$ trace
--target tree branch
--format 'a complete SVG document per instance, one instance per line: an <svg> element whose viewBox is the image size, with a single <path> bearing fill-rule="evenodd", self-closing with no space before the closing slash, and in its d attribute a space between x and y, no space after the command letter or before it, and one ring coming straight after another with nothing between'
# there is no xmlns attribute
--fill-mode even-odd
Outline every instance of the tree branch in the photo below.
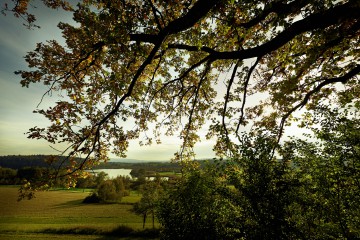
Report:
<svg viewBox="0 0 360 240"><path fill-rule="evenodd" d="M212 53L216 51L215 50L209 47L204 46L202 47L194 46L183 44L168 44L168 48L171 49L177 49L191 51L203 51L208 53Z"/></svg>
<svg viewBox="0 0 360 240"><path fill-rule="evenodd" d="M271 4L266 5L262 13L248 22L239 24L238 26L248 29L256 25L262 21L271 13L276 13L276 14L281 16L285 16L291 13L299 11L300 9L309 3L309 0L298 0L292 2L288 4L284 4L282 1L277 1L269 3Z"/></svg>
<svg viewBox="0 0 360 240"><path fill-rule="evenodd" d="M246 59L254 57L261 57L269 53L278 49L284 45L298 35L303 33L309 31L334 25L347 20L352 20L360 18L360 4L356 1L351 1L342 5L332 8L320 13L316 13L309 16L292 24L289 28L286 29L271 40L257 47L252 48L238 51L224 52L213 52L210 57L214 60L229 59Z"/></svg>
<svg viewBox="0 0 360 240"><path fill-rule="evenodd" d="M229 139L228 136L228 130L226 126L225 121L226 116L227 106L229 99L231 88L237 72L239 64L240 64L240 60L238 60L235 65L230 79L227 87L227 91L226 92L224 105L222 117L222 125L228 142Z"/></svg>
<svg viewBox="0 0 360 240"><path fill-rule="evenodd" d="M155 44L159 41L160 38L159 35L150 34L134 33L129 35L130 37L130 41L142 42L146 42L150 43Z"/></svg>
<svg viewBox="0 0 360 240"><path fill-rule="evenodd" d="M317 86L312 90L306 94L303 100L291 109L282 117L280 125L279 137L279 141L280 140L285 124L286 121L290 115L298 109L299 109L305 106L308 102L312 96L314 94L318 92L325 86L331 84L340 82L344 84L353 77L354 77L360 73L360 65L358 65L344 75L343 76L334 78L326 79Z"/></svg>
<svg viewBox="0 0 360 240"><path fill-rule="evenodd" d="M186 30L194 26L198 21L206 16L209 12L218 2L217 0L198 0L189 11L188 13L181 17L169 23L166 27L162 29L158 35L142 34L130 34L130 40L132 41L147 42L155 44L161 40L164 36L178 33Z"/></svg>
<svg viewBox="0 0 360 240"><path fill-rule="evenodd" d="M186 132L184 139L183 145L182 148L180 156L184 151L189 137L189 134L191 127L193 121L192 120L195 108L197 103L198 103L198 99L201 86L203 82L206 78L206 75L209 73L211 64L213 62L209 61L208 61L201 77L198 85L196 88L195 97L193 101L193 104L190 110Z"/></svg>
<svg viewBox="0 0 360 240"><path fill-rule="evenodd" d="M250 79L252 74L259 62L261 58L257 58L255 62L251 67L249 70L245 80L244 85L243 99L241 109L240 108L241 113L237 126L235 133L238 137L238 132L243 121L244 117L245 103L246 105L247 90Z"/></svg>
<svg viewBox="0 0 360 240"><path fill-rule="evenodd" d="M189 11L188 13L181 17L171 22L168 26L164 28L164 31L169 34L173 34L181 32L190 28L196 24L199 20L206 16L209 12L219 1L217 0L198 0Z"/></svg>
<svg viewBox="0 0 360 240"><path fill-rule="evenodd" d="M162 28L162 24L161 24L159 19L157 15L157 12L160 13L156 8L154 4L153 5L152 0L150 0L146 1L150 4L155 20L156 23L160 31ZM161 14L160 15L161 17Z"/></svg>

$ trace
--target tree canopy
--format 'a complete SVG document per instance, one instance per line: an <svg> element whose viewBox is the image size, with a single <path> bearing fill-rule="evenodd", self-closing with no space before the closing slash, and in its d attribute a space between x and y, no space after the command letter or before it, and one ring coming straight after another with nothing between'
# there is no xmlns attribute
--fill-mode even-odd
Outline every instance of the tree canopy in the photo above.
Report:
<svg viewBox="0 0 360 240"><path fill-rule="evenodd" d="M359 73L360 1L302 0L247 1L229 0L166 1L141 0L83 0L75 7L63 8L73 12L74 26L61 22L57 25L62 31L66 44L62 45L54 39L40 44L25 57L31 70L16 71L22 78L21 84L25 87L35 83L45 84L49 90L43 95L58 93L60 98L55 105L46 109L37 108L34 112L44 115L52 123L46 128L36 126L29 131L29 138L44 139L51 143L66 142L70 146L63 152L72 157L84 157L84 161L70 165L69 173L108 158L109 150L119 156L125 156L129 140L140 138L143 144L161 141L161 136L178 134L183 142L174 158L179 159L192 157L194 144L200 140L198 131L210 122L207 137L218 139L213 149L220 155L227 155L241 142L242 132L250 126L263 127L276 133L279 140L294 112L304 107L315 110L319 104L359 104ZM65 2L42 0L46 3L54 3L54 7L63 7ZM26 8L12 9L16 13L26 13ZM28 1L12 1L27 4Z"/></svg>
<svg viewBox="0 0 360 240"><path fill-rule="evenodd" d="M157 211L162 228L163 239L360 239L360 203L359 199L360 193L359 177L360 173L360 148L358 108L347 111L320 106L307 121L311 125L314 132L312 141L294 138L278 145L274 136L265 130L243 135L238 155L220 164L210 164L202 169L195 169L187 171L184 177L161 196ZM269 158L273 149L273 145L277 145L279 155L275 158Z"/></svg>

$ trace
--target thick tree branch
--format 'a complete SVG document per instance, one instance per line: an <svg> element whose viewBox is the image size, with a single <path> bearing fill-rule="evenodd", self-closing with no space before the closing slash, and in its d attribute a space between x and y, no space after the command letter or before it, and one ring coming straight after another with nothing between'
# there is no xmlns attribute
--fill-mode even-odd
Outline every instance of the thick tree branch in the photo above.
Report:
<svg viewBox="0 0 360 240"><path fill-rule="evenodd" d="M142 34L130 34L130 40L132 41L147 42L155 44L160 41L164 36L178 33L186 30L190 28L196 24L200 20L206 16L209 12L218 2L217 0L198 0L189 11L188 13L181 17L169 23L166 27L162 29L158 35Z"/></svg>
<svg viewBox="0 0 360 240"><path fill-rule="evenodd" d="M284 4L281 0L279 1L271 2L270 4L266 5L262 13L248 22L239 24L238 26L243 27L248 29L256 25L262 21L271 13L275 13L279 16L285 16L291 13L297 12L298 11L303 7L309 3L309 0L300 0L294 1L288 4Z"/></svg>
<svg viewBox="0 0 360 240"><path fill-rule="evenodd" d="M130 34L130 40L132 41L141 42L145 42L155 44L159 41L159 35L148 34L134 33L135 34Z"/></svg>
<svg viewBox="0 0 360 240"><path fill-rule="evenodd" d="M344 21L357 19L360 18L360 4L356 1L351 1L347 3L336 7L320 13L313 14L303 19L296 22L275 37L271 40L257 47L252 48L238 51L224 52L215 52L210 55L213 60L230 59L246 59L254 57L260 57L278 49L284 45L298 35L303 33L309 31L321 28L325 28L339 23Z"/></svg>
<svg viewBox="0 0 360 240"><path fill-rule="evenodd" d="M215 0L198 0L194 5L189 11L186 15L177 19L172 22L161 31L156 39L154 40L156 44L147 58L139 68L135 74L128 88L127 92L119 101L115 108L104 117L98 124L100 126L105 122L113 115L117 112L119 108L125 100L126 98L130 97L137 80L145 69L147 65L151 63L156 53L165 39L167 35L177 33L185 30L191 27L202 18L216 5L217 1Z"/></svg>
<svg viewBox="0 0 360 240"><path fill-rule="evenodd" d="M164 31L168 34L173 34L181 32L186 30L190 28L195 25L198 21L205 17L209 12L218 2L218 0L198 0L189 11L188 13L181 17L171 22L168 26L164 28Z"/></svg>

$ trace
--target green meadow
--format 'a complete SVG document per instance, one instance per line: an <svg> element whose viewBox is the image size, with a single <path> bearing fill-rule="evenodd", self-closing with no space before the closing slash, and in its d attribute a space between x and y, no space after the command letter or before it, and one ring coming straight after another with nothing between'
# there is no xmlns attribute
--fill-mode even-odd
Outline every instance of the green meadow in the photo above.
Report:
<svg viewBox="0 0 360 240"><path fill-rule="evenodd" d="M147 233L142 228L142 217L131 212L133 202L139 201L141 196L133 192L130 196L124 197L120 203L114 204L83 204L82 200L89 195L88 191L56 190L36 193L36 199L17 201L18 193L18 188L14 187L0 186L0 239L47 239L51 238L58 239L141 239L141 233ZM134 237L122 238L118 236L127 236L132 230L138 234L129 235ZM147 222L147 227L151 229L152 225L150 218Z"/></svg>

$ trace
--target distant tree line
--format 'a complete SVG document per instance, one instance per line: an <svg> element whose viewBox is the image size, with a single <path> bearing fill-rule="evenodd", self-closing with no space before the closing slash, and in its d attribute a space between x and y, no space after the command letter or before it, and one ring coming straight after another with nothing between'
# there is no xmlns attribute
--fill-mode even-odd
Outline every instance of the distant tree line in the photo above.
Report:
<svg viewBox="0 0 360 240"><path fill-rule="evenodd" d="M145 169L146 171L161 172L180 172L182 167L179 163L175 162L168 161L150 162L128 163L124 162L111 162L101 163L98 165L93 167L93 169L135 169L133 170ZM19 169L23 167L49 167L50 164L48 160L50 158L55 158L51 155L8 155L6 156L0 156L0 166L3 167L15 169ZM60 156L56 156L57 161L52 162L52 166L57 167L61 164L65 157ZM205 160L196 160L201 165L199 166L204 166L208 163L214 162L214 159L209 159ZM78 162L84 159L78 158Z"/></svg>
<svg viewBox="0 0 360 240"><path fill-rule="evenodd" d="M10 155L6 156L0 156L0 166L2 167L14 169L20 169L26 167L32 167L49 168L47 167L57 168L60 166L66 167L68 163L64 161L66 157L62 156L44 155ZM76 157L76 161L81 161L81 159Z"/></svg>
<svg viewBox="0 0 360 240"><path fill-rule="evenodd" d="M25 167L47 167L48 165L45 160L49 156L45 155L10 155L6 156L0 156L0 166L2 167L14 169L19 169Z"/></svg>
<svg viewBox="0 0 360 240"><path fill-rule="evenodd" d="M9 155L7 156L0 156L0 166L5 168L18 169L25 167L50 167L59 167L65 158L61 156L41 155ZM181 167L178 163L174 163L169 161L170 162L154 162L134 163L112 162L101 163L98 165L93 167L93 169L132 169L136 171L140 169L144 169L149 172L149 171L158 172L181 172ZM55 157L56 161L51 161L51 165L48 159L54 159ZM77 160L80 161L84 159L78 158Z"/></svg>
<svg viewBox="0 0 360 240"><path fill-rule="evenodd" d="M56 171L48 168L35 166L36 167L30 167L26 166L28 167L23 167L19 169L15 169L3 167L0 167L0 184L3 185L19 185L24 183L25 181L29 180L38 181L36 180L41 180L46 176L52 172ZM63 186L65 183L65 181L59 178L54 181L54 186Z"/></svg>
<svg viewBox="0 0 360 240"><path fill-rule="evenodd" d="M19 180L17 178L17 170L16 170L9 168L4 168L0 167L0 184L3 185L14 185L19 183Z"/></svg>

